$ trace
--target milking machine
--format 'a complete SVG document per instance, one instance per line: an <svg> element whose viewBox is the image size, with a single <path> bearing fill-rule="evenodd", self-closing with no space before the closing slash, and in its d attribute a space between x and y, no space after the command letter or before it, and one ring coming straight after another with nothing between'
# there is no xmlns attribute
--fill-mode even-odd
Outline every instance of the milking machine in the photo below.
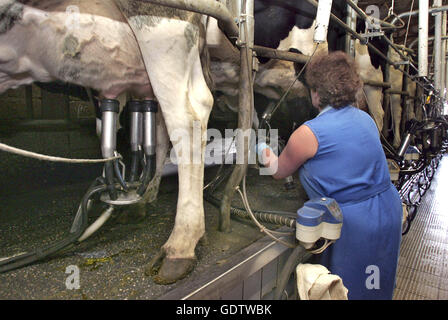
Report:
<svg viewBox="0 0 448 320"><path fill-rule="evenodd" d="M156 114L158 111L158 106L156 102L152 100L147 100L143 101L130 101L128 110L130 114L130 138L131 158L129 179L125 182L125 170L120 171L119 162L114 161L112 169L112 164L106 163L104 171L108 192L101 195L101 201L111 205L121 206L130 205L139 202L144 194L151 180L155 173L156 165ZM103 157L107 158L116 153L116 130L118 101L103 100L105 107L101 106L102 116L102 125L101 146ZM111 111L108 106L112 104L116 107ZM123 169L126 167L122 163ZM140 173L140 167L143 168ZM117 189L117 181L119 185Z"/></svg>
<svg viewBox="0 0 448 320"><path fill-rule="evenodd" d="M430 187L435 171L443 155L447 151L448 143L448 133L447 135L448 123L444 117L433 116L421 121L413 119L407 122L400 147L396 150L385 141L383 143L388 161L392 162L396 164L398 173L393 182L399 192L407 213L403 227L403 235L409 231L411 224L417 213L422 198ZM426 106L430 109L434 109L434 106Z"/></svg>
<svg viewBox="0 0 448 320"><path fill-rule="evenodd" d="M60 241L31 252L18 255L0 260L0 272L4 272L22 267L44 259L68 247L78 244L86 239L101 227L107 220L116 206L124 206L140 202L154 174L156 166L156 114L158 110L157 102L151 100L129 102L131 133L130 137L131 153L131 167L128 181L125 180L125 165L117 158L118 154L116 150L117 137L117 123L120 103L116 100L106 99L101 101L100 107L101 115L101 146L102 156L106 159L113 159L105 163L102 176L95 179L82 199L68 236ZM88 223L88 213L94 199L99 199L109 206L89 228Z"/></svg>

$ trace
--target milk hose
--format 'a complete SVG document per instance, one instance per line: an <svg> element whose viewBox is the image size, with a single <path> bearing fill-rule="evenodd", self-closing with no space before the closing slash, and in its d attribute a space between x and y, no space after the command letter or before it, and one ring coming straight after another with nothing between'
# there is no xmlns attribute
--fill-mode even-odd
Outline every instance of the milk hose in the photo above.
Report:
<svg viewBox="0 0 448 320"><path fill-rule="evenodd" d="M83 234L87 227L88 221L88 203L90 198L91 198L96 194L107 190L107 185L103 184L104 180L98 177L89 188L83 198L80 206L81 210L78 211L73 223L72 228L68 237L55 243L36 250L32 252L22 254L0 261L0 273L10 271L33 263L44 259L69 246L78 242L78 240ZM97 185L99 181L102 185Z"/></svg>

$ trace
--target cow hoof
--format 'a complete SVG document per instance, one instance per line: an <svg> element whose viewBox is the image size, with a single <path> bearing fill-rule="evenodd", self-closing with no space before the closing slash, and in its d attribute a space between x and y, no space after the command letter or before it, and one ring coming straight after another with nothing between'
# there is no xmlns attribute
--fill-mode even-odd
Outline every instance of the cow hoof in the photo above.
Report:
<svg viewBox="0 0 448 320"><path fill-rule="evenodd" d="M183 279L185 277L193 270L196 263L196 258L186 259L178 259L166 258L164 252L159 252L159 254L155 257L152 260L148 265L145 270L145 274L153 277L153 281L158 284L162 285L166 285L174 283L179 280Z"/></svg>

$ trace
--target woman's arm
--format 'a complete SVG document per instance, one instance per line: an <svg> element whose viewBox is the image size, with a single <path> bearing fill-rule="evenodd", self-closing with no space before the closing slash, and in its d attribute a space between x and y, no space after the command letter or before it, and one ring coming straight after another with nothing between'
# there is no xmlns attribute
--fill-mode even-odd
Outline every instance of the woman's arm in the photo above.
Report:
<svg viewBox="0 0 448 320"><path fill-rule="evenodd" d="M262 151L264 166L271 168L274 172L273 177L276 179L282 179L291 175L305 162L316 154L318 147L318 141L314 134L308 126L302 125L293 133L281 155L278 158L268 147Z"/></svg>

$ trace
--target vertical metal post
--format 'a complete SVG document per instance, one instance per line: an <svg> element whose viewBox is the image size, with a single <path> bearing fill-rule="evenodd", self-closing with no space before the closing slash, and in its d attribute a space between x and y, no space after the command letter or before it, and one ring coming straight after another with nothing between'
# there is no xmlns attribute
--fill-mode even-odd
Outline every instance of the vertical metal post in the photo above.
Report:
<svg viewBox="0 0 448 320"><path fill-rule="evenodd" d="M327 35L332 5L332 0L319 0L318 7L316 17L316 24L314 36L314 42L318 43L322 43L327 41Z"/></svg>
<svg viewBox="0 0 448 320"><path fill-rule="evenodd" d="M346 22L349 27L354 30L356 30L357 20L357 16L355 11L351 6L347 4L347 13ZM345 49L346 53L353 57L355 56L355 39L348 33L347 32L345 41L346 41L345 45ZM352 1L356 4L358 3L358 0L356 0Z"/></svg>
<svg viewBox="0 0 448 320"><path fill-rule="evenodd" d="M249 131L252 123L253 97L253 83L252 79L253 61L254 23L254 0L241 1L240 36L237 43L241 44L240 57L240 76L239 99L238 126L239 131L236 138L237 152L244 152L244 159L243 163L237 163L226 185L221 203L219 221L219 230L223 232L230 232L230 213L231 203L237 187L239 186L247 171L249 156L250 137L247 145L243 134Z"/></svg>
<svg viewBox="0 0 448 320"><path fill-rule="evenodd" d="M383 123L383 134L386 138L387 139L389 134L388 130L389 128L389 124L391 116L390 99L390 93L387 91L384 92L383 105L384 114ZM390 83L390 71L391 65L386 64L386 67L384 73L384 82L389 83ZM389 47L387 58L390 59L391 51L393 49Z"/></svg>
<svg viewBox="0 0 448 320"><path fill-rule="evenodd" d="M419 0L419 39L418 62L419 64L418 69L418 73L419 77L424 77L428 76L428 34L429 24L428 26L429 18L429 0Z"/></svg>
<svg viewBox="0 0 448 320"><path fill-rule="evenodd" d="M442 14L442 53L441 60L442 64L441 81L442 93L443 99L446 99L447 81L447 75L448 77L447 68L447 63L446 59L447 49L447 41L446 37L447 33L447 13L445 10Z"/></svg>
<svg viewBox="0 0 448 320"><path fill-rule="evenodd" d="M405 130L406 123L409 119L408 118L410 105L409 100L409 96L403 95L401 97L402 112L401 119L402 119L400 127L400 136L402 136L402 134ZM407 76L403 76L402 87L402 91L404 92L408 92L409 84L409 79ZM409 65L405 65L405 69L406 73L409 73L410 66Z"/></svg>
<svg viewBox="0 0 448 320"><path fill-rule="evenodd" d="M434 51L434 76L435 88L442 94L442 13L438 12L434 13L435 17L435 28ZM434 0L433 7L440 7L442 4L442 0Z"/></svg>

